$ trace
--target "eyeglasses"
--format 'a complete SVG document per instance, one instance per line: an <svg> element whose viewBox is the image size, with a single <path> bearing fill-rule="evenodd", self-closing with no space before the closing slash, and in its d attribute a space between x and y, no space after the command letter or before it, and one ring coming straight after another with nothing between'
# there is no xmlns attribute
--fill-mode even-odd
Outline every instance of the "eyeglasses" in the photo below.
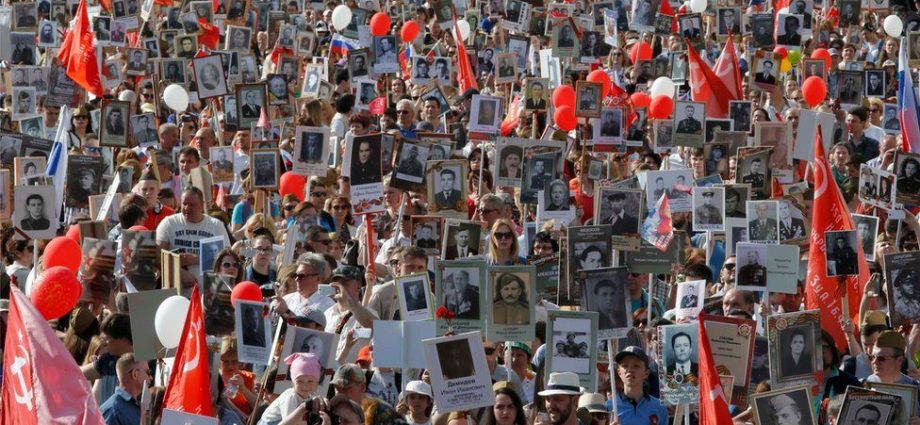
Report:
<svg viewBox="0 0 920 425"><path fill-rule="evenodd" d="M290 204L289 205L285 205L284 210L287 211L292 211L295 209L296 205Z"/></svg>
<svg viewBox="0 0 920 425"><path fill-rule="evenodd" d="M513 239L514 237L514 233L512 232L495 232L494 234L496 238L497 239Z"/></svg>
<svg viewBox="0 0 920 425"><path fill-rule="evenodd" d="M734 269L736 265L735 263L724 263L724 268L726 268L728 270L734 270Z"/></svg>
<svg viewBox="0 0 920 425"><path fill-rule="evenodd" d="M226 268L235 268L239 266L239 263L237 262L222 262L221 265L221 267Z"/></svg>
<svg viewBox="0 0 920 425"><path fill-rule="evenodd" d="M488 214L492 212L496 212L499 210L497 209L481 209L479 210L481 214Z"/></svg>
<svg viewBox="0 0 920 425"><path fill-rule="evenodd" d="M317 273L295 273L293 276L294 279L299 281L300 280L304 280L309 277L314 277L320 275Z"/></svg>
<svg viewBox="0 0 920 425"><path fill-rule="evenodd" d="M870 363L877 360L879 362L886 362L886 361L895 359L898 356L877 356L869 354L867 357Z"/></svg>
<svg viewBox="0 0 920 425"><path fill-rule="evenodd" d="M326 197L328 193L326 192L311 192L311 196L316 197Z"/></svg>

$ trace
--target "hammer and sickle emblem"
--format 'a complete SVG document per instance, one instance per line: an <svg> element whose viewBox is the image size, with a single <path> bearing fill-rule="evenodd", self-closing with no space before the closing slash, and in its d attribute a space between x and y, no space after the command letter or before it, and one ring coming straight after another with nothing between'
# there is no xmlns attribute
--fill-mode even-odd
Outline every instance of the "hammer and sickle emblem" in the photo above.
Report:
<svg viewBox="0 0 920 425"><path fill-rule="evenodd" d="M17 377L17 384L13 390L17 404L25 404L27 408L30 412L34 408L32 400L33 396L33 392L26 384L23 368L28 364L28 354L21 344L16 347L23 354L22 358L18 355L14 357L14 361L10 369L12 374Z"/></svg>

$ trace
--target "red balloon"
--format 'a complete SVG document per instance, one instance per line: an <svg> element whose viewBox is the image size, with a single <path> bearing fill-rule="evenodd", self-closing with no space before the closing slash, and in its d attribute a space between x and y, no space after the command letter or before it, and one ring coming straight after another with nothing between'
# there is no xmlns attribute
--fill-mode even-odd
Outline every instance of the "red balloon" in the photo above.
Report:
<svg viewBox="0 0 920 425"><path fill-rule="evenodd" d="M81 248L77 242L65 236L55 238L48 243L44 251L43 258L43 264L46 269L58 266L63 266L75 273L79 270L82 257Z"/></svg>
<svg viewBox="0 0 920 425"><path fill-rule="evenodd" d="M604 70L600 69L596 69L590 73L587 77L587 81L601 83L602 85L602 89L601 93L605 96L610 92L611 86L611 80L609 75Z"/></svg>
<svg viewBox="0 0 920 425"><path fill-rule="evenodd" d="M577 124L577 119L575 115L574 110L570 105L563 105L556 108L554 115L554 121L559 128L565 131L570 131L576 128Z"/></svg>
<svg viewBox="0 0 920 425"><path fill-rule="evenodd" d="M554 107L559 108L562 106L569 106L574 109L575 103L575 92L571 85L561 85L555 88L552 95L552 99Z"/></svg>
<svg viewBox="0 0 920 425"><path fill-rule="evenodd" d="M236 285L232 290L230 298L231 298L231 304L235 307L238 300L261 302L263 298L260 287L256 283L249 281L243 281Z"/></svg>
<svg viewBox="0 0 920 425"><path fill-rule="evenodd" d="M645 42L641 42L633 44L630 50L630 57L631 61L635 64L640 60L650 60L652 57L652 49L650 45Z"/></svg>
<svg viewBox="0 0 920 425"><path fill-rule="evenodd" d="M780 59L786 58L788 54L788 52L786 48L782 46L776 46L773 52L776 57Z"/></svg>
<svg viewBox="0 0 920 425"><path fill-rule="evenodd" d="M674 106L673 101L670 97L663 95L657 95L651 99L651 101L648 112L649 118L660 119L668 118L672 114Z"/></svg>
<svg viewBox="0 0 920 425"><path fill-rule="evenodd" d="M634 92L630 97L633 106L640 108L647 107L651 104L651 97L645 93L641 92Z"/></svg>
<svg viewBox="0 0 920 425"><path fill-rule="evenodd" d="M148 231L150 230L146 227L142 225L135 225L131 227L127 230L134 231Z"/></svg>
<svg viewBox="0 0 920 425"><path fill-rule="evenodd" d="M81 233L79 225L72 225L68 230L65 236L73 240L79 244L81 243Z"/></svg>
<svg viewBox="0 0 920 425"><path fill-rule="evenodd" d="M822 103L825 99L827 95L827 86L825 81L819 76L812 76L805 80L802 86L802 92L805 100L812 108Z"/></svg>
<svg viewBox="0 0 920 425"><path fill-rule="evenodd" d="M288 194L292 194L302 203L304 195L304 190L306 186L307 179L306 176L296 174L291 171L288 171L281 175L279 183L279 194L283 197Z"/></svg>
<svg viewBox="0 0 920 425"><path fill-rule="evenodd" d="M414 41L420 33L420 28L418 23L413 20L409 20L403 24L401 31L401 37L404 43L408 43Z"/></svg>
<svg viewBox="0 0 920 425"><path fill-rule="evenodd" d="M391 22L390 17L386 13L382 12L378 12L373 15L370 21L370 26L371 34L375 36L383 36L388 34L390 30Z"/></svg>
<svg viewBox="0 0 920 425"><path fill-rule="evenodd" d="M822 48L818 48L813 51L811 55L811 59L824 59L826 65L826 69L830 69L832 64L832 59L831 55L827 49Z"/></svg>
<svg viewBox="0 0 920 425"><path fill-rule="evenodd" d="M47 321L59 318L68 312L72 310L81 297L83 289L74 272L64 266L54 266L46 269L37 279L31 296L31 302Z"/></svg>

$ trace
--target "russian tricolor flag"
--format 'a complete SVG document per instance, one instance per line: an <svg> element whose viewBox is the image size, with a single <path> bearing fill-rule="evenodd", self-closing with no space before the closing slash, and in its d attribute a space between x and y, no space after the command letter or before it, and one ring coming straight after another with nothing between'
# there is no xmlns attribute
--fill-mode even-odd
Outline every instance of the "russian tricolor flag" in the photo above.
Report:
<svg viewBox="0 0 920 425"><path fill-rule="evenodd" d="M352 50L357 48L355 42L337 34L333 34L330 50L331 53L338 53L341 55L345 55Z"/></svg>
<svg viewBox="0 0 920 425"><path fill-rule="evenodd" d="M920 152L920 107L914 87L908 63L907 46L907 39L902 37L899 55L898 86L898 103L899 119L902 133L903 143L902 147L905 152Z"/></svg>

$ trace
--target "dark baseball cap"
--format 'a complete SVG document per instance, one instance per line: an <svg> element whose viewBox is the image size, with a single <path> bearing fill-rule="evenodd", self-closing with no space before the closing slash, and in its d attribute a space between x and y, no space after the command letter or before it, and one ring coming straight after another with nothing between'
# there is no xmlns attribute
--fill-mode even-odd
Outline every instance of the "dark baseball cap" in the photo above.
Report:
<svg viewBox="0 0 920 425"><path fill-rule="evenodd" d="M363 281L362 272L360 268L352 266L340 266L334 270L332 276L331 281L335 282L340 281L353 279Z"/></svg>
<svg viewBox="0 0 920 425"><path fill-rule="evenodd" d="M625 356L633 356L639 358L648 368L649 360L647 355L641 347L635 346L630 346L625 348L616 354L614 358L615 363L619 363Z"/></svg>

